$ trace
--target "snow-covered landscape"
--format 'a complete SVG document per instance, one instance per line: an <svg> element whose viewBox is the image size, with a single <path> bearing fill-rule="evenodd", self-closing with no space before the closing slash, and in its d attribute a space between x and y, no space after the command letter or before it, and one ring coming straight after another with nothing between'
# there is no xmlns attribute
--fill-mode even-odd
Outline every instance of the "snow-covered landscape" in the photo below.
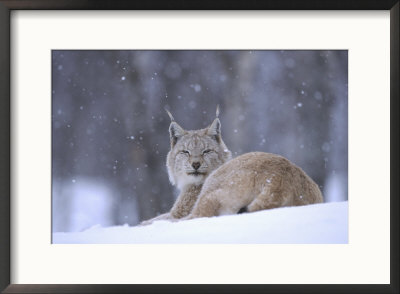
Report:
<svg viewBox="0 0 400 294"><path fill-rule="evenodd" d="M117 244L136 243L162 244L171 243L179 244L188 243L196 244L203 243L226 244L230 243L239 244L321 244L348 243L348 202L335 202L296 207L287 207L242 214L196 219L178 222L159 221L147 226L131 226L125 225L121 226L103 227L99 225L90 228L82 232L53 233L53 243L64 244L69 243L98 243L102 244L111 243Z"/></svg>
<svg viewBox="0 0 400 294"><path fill-rule="evenodd" d="M52 243L333 243L347 243L348 155L348 50L52 50ZM141 222L171 210L181 193L183 187L172 181L166 160L173 141L169 127L171 118L164 110L168 110L183 130L197 130L209 127L218 115L221 141L231 153L233 159L250 152L266 152L282 156L303 170L318 186L323 196L324 204L276 209L253 213L191 220L173 223L161 220L147 227L136 226ZM215 166L203 161L203 154L198 162L211 171ZM188 162L188 169L194 168L194 162ZM210 144L201 153L213 149ZM221 110L216 114L217 104Z"/></svg>

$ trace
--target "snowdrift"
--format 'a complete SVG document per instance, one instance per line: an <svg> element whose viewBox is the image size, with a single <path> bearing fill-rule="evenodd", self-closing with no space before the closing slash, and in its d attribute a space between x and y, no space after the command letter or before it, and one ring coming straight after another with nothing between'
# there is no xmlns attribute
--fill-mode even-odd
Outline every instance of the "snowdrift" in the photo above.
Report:
<svg viewBox="0 0 400 294"><path fill-rule="evenodd" d="M66 233L53 233L53 243L65 244L70 243L159 243L218 243L222 244L233 243L244 244L257 243L261 244L272 243L286 244L291 243L303 244L334 243L348 243L348 202L335 202L296 207L287 207L268 210L252 213L196 219L178 222L159 221L147 226L129 227L128 225L111 227L95 226L82 232Z"/></svg>

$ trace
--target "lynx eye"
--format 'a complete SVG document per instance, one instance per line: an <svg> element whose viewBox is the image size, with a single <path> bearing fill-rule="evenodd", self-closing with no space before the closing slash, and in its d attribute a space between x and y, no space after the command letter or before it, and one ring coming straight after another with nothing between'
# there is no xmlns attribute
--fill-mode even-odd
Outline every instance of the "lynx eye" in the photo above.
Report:
<svg viewBox="0 0 400 294"><path fill-rule="evenodd" d="M211 152L214 150L208 149L207 149L203 151L203 154L206 154Z"/></svg>
<svg viewBox="0 0 400 294"><path fill-rule="evenodd" d="M185 150L181 150L180 153L183 154L189 154L189 151Z"/></svg>

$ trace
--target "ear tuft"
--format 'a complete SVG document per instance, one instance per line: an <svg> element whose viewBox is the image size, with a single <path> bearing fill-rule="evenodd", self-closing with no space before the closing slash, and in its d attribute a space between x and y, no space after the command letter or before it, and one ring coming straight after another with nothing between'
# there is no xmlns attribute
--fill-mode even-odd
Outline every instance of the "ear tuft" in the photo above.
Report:
<svg viewBox="0 0 400 294"><path fill-rule="evenodd" d="M170 112L170 111L167 110L169 109L164 108L168 115L172 123L173 122L175 121L174 118Z"/></svg>
<svg viewBox="0 0 400 294"><path fill-rule="evenodd" d="M175 146L179 138L183 136L185 132L183 128L180 126L174 121L172 122L171 123L169 129L170 135L171 147Z"/></svg>

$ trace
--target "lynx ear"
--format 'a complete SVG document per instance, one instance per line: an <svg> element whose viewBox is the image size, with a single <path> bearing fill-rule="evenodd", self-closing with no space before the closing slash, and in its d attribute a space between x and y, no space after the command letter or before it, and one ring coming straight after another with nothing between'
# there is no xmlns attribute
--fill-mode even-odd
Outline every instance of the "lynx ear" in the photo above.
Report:
<svg viewBox="0 0 400 294"><path fill-rule="evenodd" d="M216 118L213 122L208 128L207 130L207 134L213 137L218 143L220 142L221 134L221 124L219 118Z"/></svg>
<svg viewBox="0 0 400 294"><path fill-rule="evenodd" d="M174 121L172 121L169 128L170 135L171 147L175 146L179 138L183 136L185 132L183 128L180 126Z"/></svg>
<svg viewBox="0 0 400 294"><path fill-rule="evenodd" d="M171 119L171 123L169 129L171 145L171 148L174 147L180 137L184 135L185 132L183 128L176 123L171 113L165 108L165 110L170 118Z"/></svg>

